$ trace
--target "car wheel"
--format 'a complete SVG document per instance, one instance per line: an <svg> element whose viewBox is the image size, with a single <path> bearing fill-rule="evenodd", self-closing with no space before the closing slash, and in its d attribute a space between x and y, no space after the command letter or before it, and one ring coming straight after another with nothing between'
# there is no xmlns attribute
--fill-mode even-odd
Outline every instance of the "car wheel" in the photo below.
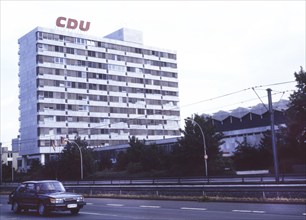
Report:
<svg viewBox="0 0 306 220"><path fill-rule="evenodd" d="M20 213L21 211L21 209L18 203L19 202L13 202L12 207L13 212L16 213Z"/></svg>
<svg viewBox="0 0 306 220"><path fill-rule="evenodd" d="M38 211L37 209L39 215L41 216L45 216L47 213L47 211L45 205L42 203L40 203L38 207Z"/></svg>
<svg viewBox="0 0 306 220"><path fill-rule="evenodd" d="M71 214L75 215L78 214L80 209L74 209L70 210Z"/></svg>

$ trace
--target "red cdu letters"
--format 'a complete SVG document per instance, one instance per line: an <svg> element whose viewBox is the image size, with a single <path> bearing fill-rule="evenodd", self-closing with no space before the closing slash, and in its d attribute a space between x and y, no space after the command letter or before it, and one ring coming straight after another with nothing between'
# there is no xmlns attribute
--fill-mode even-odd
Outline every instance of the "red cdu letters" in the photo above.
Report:
<svg viewBox="0 0 306 220"><path fill-rule="evenodd" d="M65 27L69 29L76 29L77 27L82 31L88 31L90 26L90 22L86 22L85 28L84 25L85 22L81 20L79 26L78 25L78 21L76 19L68 18L68 20L64 17L58 17L56 21L56 26L61 27Z"/></svg>

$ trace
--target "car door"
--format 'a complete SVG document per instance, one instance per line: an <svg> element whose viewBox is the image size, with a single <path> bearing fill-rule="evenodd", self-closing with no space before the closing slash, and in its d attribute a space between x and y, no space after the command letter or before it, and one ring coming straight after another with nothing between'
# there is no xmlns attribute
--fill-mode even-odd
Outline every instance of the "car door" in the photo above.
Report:
<svg viewBox="0 0 306 220"><path fill-rule="evenodd" d="M26 186L23 184L19 186L13 195L13 199L12 199L13 201L18 203L21 206L23 206L24 202L24 197L26 189Z"/></svg>
<svg viewBox="0 0 306 220"><path fill-rule="evenodd" d="M26 187L23 197L23 203L25 207L30 208L36 208L37 206L37 194L35 188L35 184L33 183L28 183L26 186Z"/></svg>

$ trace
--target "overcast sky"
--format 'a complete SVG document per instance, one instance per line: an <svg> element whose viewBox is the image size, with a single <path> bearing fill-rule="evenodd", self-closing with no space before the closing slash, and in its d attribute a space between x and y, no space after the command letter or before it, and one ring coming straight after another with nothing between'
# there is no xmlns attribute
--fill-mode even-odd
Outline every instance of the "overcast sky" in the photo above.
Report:
<svg viewBox="0 0 306 220"><path fill-rule="evenodd" d="M12 138L17 137L19 128L18 93L18 39L33 29L38 26L56 28L55 19L60 16L91 22L90 29L87 34L102 37L122 27L132 28L143 32L143 40L145 45L169 49L177 51L179 78L179 91L181 111L181 120L195 113L199 114L204 113L210 114L222 110L229 110L239 107L249 107L261 102L257 95L261 97L263 102L267 102L266 89L271 88L273 93L272 100L276 101L289 96L295 88L294 72L298 72L301 66L305 67L305 1L185 1L15 1L1 0L1 121L0 140L4 146L9 146ZM243 91L232 95L226 95L241 90ZM251 88L256 87L255 93ZM261 85L271 85L266 87Z"/></svg>

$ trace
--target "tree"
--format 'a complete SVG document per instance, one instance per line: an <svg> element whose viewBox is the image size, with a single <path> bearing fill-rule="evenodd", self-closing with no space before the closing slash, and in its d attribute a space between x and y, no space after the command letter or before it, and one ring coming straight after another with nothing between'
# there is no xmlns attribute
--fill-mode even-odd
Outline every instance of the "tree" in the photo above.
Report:
<svg viewBox="0 0 306 220"><path fill-rule="evenodd" d="M129 143L130 147L124 152L120 152L117 157L117 161L116 170L125 170L130 173L149 172L155 170L161 170L166 169L165 153L162 149L160 149L155 145L146 145L145 140L140 141L139 139L134 136L129 138Z"/></svg>
<svg viewBox="0 0 306 220"><path fill-rule="evenodd" d="M271 161L267 161L265 155L267 151L262 147L253 146L246 141L242 141L244 142L239 143L235 150L233 157L234 165L236 170L252 170L267 169L269 165L268 165L264 163L269 162Z"/></svg>
<svg viewBox="0 0 306 220"><path fill-rule="evenodd" d="M58 163L60 168L58 174L59 172L59 177L65 179L79 179L80 177L80 152L78 148L75 143L77 143L79 146L81 150L83 159L83 171L84 177L88 176L94 172L95 164L95 160L94 155L92 151L92 149L87 148L88 144L85 140L81 140L78 136L74 141L68 142L66 146L63 150L59 157Z"/></svg>
<svg viewBox="0 0 306 220"><path fill-rule="evenodd" d="M136 173L144 171L143 161L144 161L143 157L145 157L145 140L141 141L137 138L134 136L130 137L129 138L129 143L130 147L128 148L127 148L126 152L121 152L118 154L117 161L117 167L116 165L117 170L126 170L131 173Z"/></svg>
<svg viewBox="0 0 306 220"><path fill-rule="evenodd" d="M97 167L101 172L101 170L110 169L112 168L111 154L107 151L105 151L96 162L98 167Z"/></svg>
<svg viewBox="0 0 306 220"><path fill-rule="evenodd" d="M260 151L258 153L259 157L257 163L259 164L259 168L267 169L272 170L273 165L273 155L272 142L271 131L269 130L264 133L263 132L263 136L260 141L258 150ZM281 143L280 132L279 130L276 134L276 145L280 150ZM278 151L278 154L282 153L280 152L282 151Z"/></svg>
<svg viewBox="0 0 306 220"><path fill-rule="evenodd" d="M129 160L126 152L121 151L117 156L116 161L117 161L115 166L115 170L120 171L124 171L126 169L129 162Z"/></svg>
<svg viewBox="0 0 306 220"><path fill-rule="evenodd" d="M33 179L37 179L41 178L41 176L43 172L43 166L40 161L39 159L33 159L31 162L30 168L28 172L30 175L32 180Z"/></svg>
<svg viewBox="0 0 306 220"><path fill-rule="evenodd" d="M1 173L3 180L7 181L11 181L12 179L12 173L13 171L13 176L15 176L15 172L16 173L14 168L12 168L12 163L7 164L3 163L2 164L2 175Z"/></svg>
<svg viewBox="0 0 306 220"><path fill-rule="evenodd" d="M286 125L287 127L285 135L285 140L287 147L291 149L290 155L293 159L295 163L306 163L306 104L306 73L301 66L299 73L294 73L296 80L297 84L296 86L297 90L290 96L290 100L289 107L287 111L287 121Z"/></svg>
<svg viewBox="0 0 306 220"><path fill-rule="evenodd" d="M185 130L181 130L183 137L179 141L179 146L174 152L173 167L177 173L178 172L183 175L204 175L204 152L203 137L200 128L190 120L185 120ZM219 147L222 143L223 133L217 133L215 128L212 123L210 117L202 117L196 114L193 120L202 128L205 138L206 146L206 150L208 157L208 173L211 175L221 174L224 170L223 163L219 163L218 161L222 160L222 153Z"/></svg>
<svg viewBox="0 0 306 220"><path fill-rule="evenodd" d="M46 162L44 168L43 167L42 177L46 179L58 179L59 167L59 160L57 155L57 158L52 159Z"/></svg>

